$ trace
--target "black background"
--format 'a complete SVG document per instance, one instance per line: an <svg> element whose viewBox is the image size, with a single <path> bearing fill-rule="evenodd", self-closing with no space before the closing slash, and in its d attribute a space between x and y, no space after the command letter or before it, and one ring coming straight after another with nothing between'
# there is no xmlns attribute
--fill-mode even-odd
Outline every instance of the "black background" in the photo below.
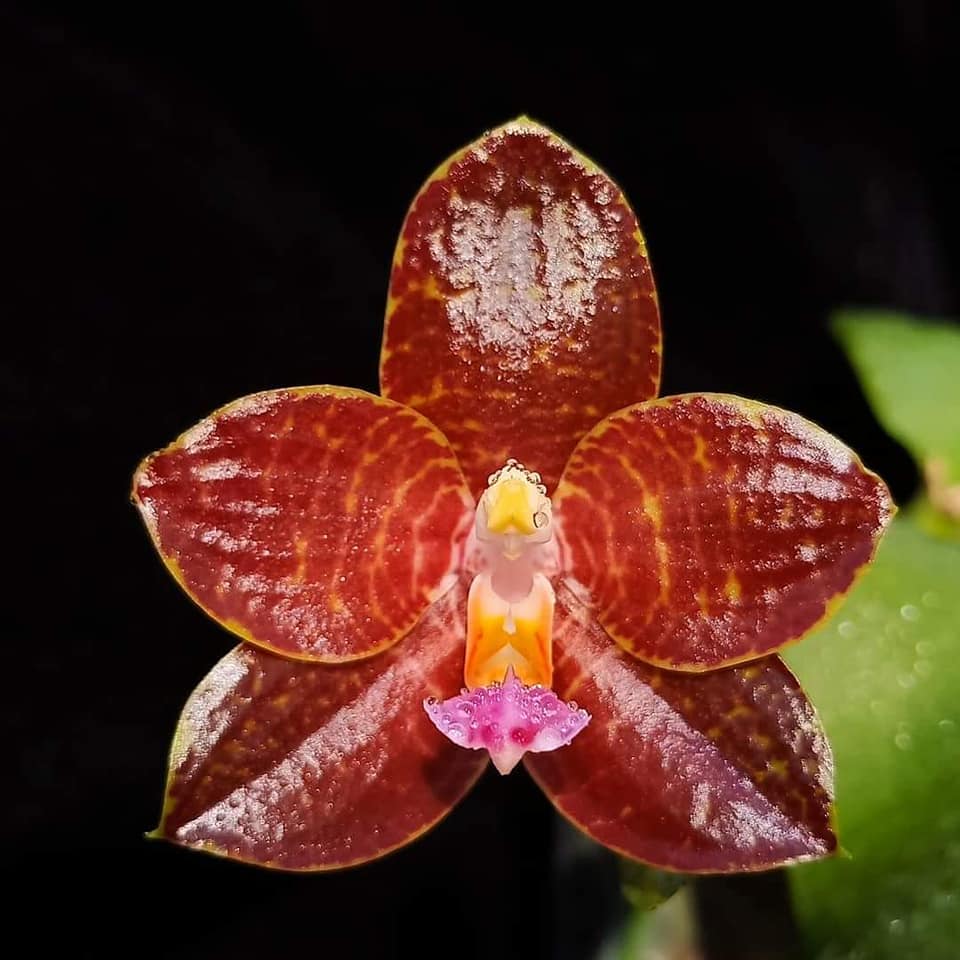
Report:
<svg viewBox="0 0 960 960"><path fill-rule="evenodd" d="M665 320L665 393L702 389L738 393L798 410L847 440L906 499L917 481L907 457L877 426L825 324L832 307L871 304L942 316L957 312L960 220L952 62L959 38L937 4L905 1L789 10L781 21L635 5L630 17L588 8L570 12L451 6L430 16L311 5L178 12L169 6L39 13L5 5L0 20L2 44L3 348L0 360L7 562L5 710L13 773L4 789L5 871L35 950L54 939L77 956L424 956L584 957L618 907L610 861L572 853L546 803L523 775L488 779L426 840L380 863L334 876L271 875L142 840L159 813L166 749L182 701L231 641L187 602L156 560L127 497L129 477L139 458L231 398L275 386L330 382L373 390L392 244L409 200L438 161L485 129L524 112L555 128L609 170L633 201L650 246ZM741 923L714 955L747 955Z"/></svg>

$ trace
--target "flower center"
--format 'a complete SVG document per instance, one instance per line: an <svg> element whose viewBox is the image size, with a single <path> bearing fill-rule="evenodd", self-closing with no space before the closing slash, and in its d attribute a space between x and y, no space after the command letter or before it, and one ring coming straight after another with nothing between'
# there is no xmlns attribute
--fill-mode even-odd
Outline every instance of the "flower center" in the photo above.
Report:
<svg viewBox="0 0 960 960"><path fill-rule="evenodd" d="M552 535L551 504L539 476L513 459L489 478L488 487L479 500L476 513L476 534L485 567L474 579L468 599L465 681L470 690L503 680L511 668L521 684L550 686L552 682L552 630L554 591L543 572L552 560Z"/></svg>
<svg viewBox="0 0 960 960"><path fill-rule="evenodd" d="M552 690L552 630L555 595L545 572L553 566L551 503L539 476L513 459L491 476L477 506L475 531L483 566L471 585L467 606L467 630L464 674L466 685L458 695L442 701L428 698L423 705L432 723L453 742L468 749L486 749L502 775L511 771L526 752L547 752L569 744L590 722L589 713L572 702L564 704Z"/></svg>

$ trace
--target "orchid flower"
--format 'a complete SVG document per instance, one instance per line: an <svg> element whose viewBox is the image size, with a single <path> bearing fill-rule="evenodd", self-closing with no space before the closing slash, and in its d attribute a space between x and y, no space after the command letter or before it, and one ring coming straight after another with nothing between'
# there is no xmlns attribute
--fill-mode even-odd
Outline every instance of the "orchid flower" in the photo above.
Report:
<svg viewBox="0 0 960 960"><path fill-rule="evenodd" d="M730 396L703 394L658 399L661 341L657 299L642 234L622 193L607 176L547 129L522 119L492 131L441 166L413 200L393 261L380 371L382 396L331 385L268 391L228 404L142 463L135 475L133 497L165 565L198 605L243 641L215 666L184 707L173 744L159 837L222 856L287 870L326 870L374 859L415 839L450 811L492 761L503 774L522 763L560 812L591 837L626 856L666 869L696 872L757 870L833 852L831 752L811 704L775 651L819 625L869 562L894 508L884 485L838 440L795 414Z"/></svg>

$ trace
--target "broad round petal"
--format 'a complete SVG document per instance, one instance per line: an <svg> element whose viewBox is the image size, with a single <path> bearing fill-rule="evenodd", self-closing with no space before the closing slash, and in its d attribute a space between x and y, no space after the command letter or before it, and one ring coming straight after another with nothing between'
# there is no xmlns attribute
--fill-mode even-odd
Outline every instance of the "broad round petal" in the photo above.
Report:
<svg viewBox="0 0 960 960"><path fill-rule="evenodd" d="M628 408L611 415L583 439L568 463L554 501L554 514L562 537L565 576L595 608L599 622L622 647L649 663L675 669L704 670L762 656L802 637L829 615L871 558L894 509L886 486L841 441L795 414L731 396L704 394L673 397Z"/></svg>
<svg viewBox="0 0 960 960"><path fill-rule="evenodd" d="M223 658L192 694L183 711L171 751L165 808L155 836L217 855L286 870L326 870L357 864L383 855L417 838L444 816L470 788L486 766L486 754L462 750L438 733L420 706L425 694L441 696L462 681L465 588L457 586L435 604L400 643L381 655L357 663L330 665L293 661L244 644Z"/></svg>
<svg viewBox="0 0 960 960"><path fill-rule="evenodd" d="M837 847L831 824L833 781L831 752L814 711L794 677L777 656L768 657L749 665L700 674L664 671L640 662L619 649L564 588L558 593L555 688L560 696L573 699L593 716L590 723L571 744L553 753L526 756L523 763L560 812L594 839L621 854L663 869L705 873L761 870L830 854Z"/></svg>
<svg viewBox="0 0 960 960"><path fill-rule="evenodd" d="M133 498L167 567L191 597L209 614L241 638L287 656L326 661L350 660L388 648L408 631L431 602L450 585L474 509L460 469L446 439L416 411L362 391L322 386L272 391L246 397L219 410L140 465L134 478Z"/></svg>
<svg viewBox="0 0 960 960"><path fill-rule="evenodd" d="M621 191L604 173L546 128L522 119L494 130L457 154L434 173L413 202L401 233L393 265L381 362L382 393L420 410L444 431L456 451L475 496L485 487L487 476L513 456L540 473L551 489L578 439L606 413L657 394L660 368L660 330L658 304L645 246L634 215Z"/></svg>

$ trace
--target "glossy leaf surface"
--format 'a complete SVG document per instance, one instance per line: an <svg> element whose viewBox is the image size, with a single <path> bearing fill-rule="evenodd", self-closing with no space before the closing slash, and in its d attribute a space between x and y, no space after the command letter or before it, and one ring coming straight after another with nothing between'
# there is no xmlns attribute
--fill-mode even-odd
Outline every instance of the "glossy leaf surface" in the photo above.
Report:
<svg viewBox="0 0 960 960"><path fill-rule="evenodd" d="M808 940L809 956L889 958L953 958L960 940L960 808L956 799L960 774L960 700L958 694L960 644L960 546L931 539L908 518L897 517L875 561L830 625L790 651L789 659L817 706L836 751L838 816L843 844L851 856L831 863L805 866L791 875L798 920Z"/></svg>
<svg viewBox="0 0 960 960"><path fill-rule="evenodd" d="M497 129L454 156L432 176L415 199L403 227L393 265L381 364L382 393L416 408L437 424L452 442L475 496L485 487L487 476L513 456L540 473L551 489L576 441L608 412L657 394L660 364L659 314L652 276L637 221L619 188L603 173L548 130L523 119Z"/></svg>
<svg viewBox="0 0 960 960"><path fill-rule="evenodd" d="M415 839L451 809L486 767L486 754L460 749L438 733L420 706L424 695L442 696L462 684L464 587L460 584L438 601L402 641L381 655L354 664L303 664L242 644L221 660L190 697L183 711L173 745L165 809L157 835L183 845L227 857L288 870L325 870L373 859Z"/></svg>
<svg viewBox="0 0 960 960"><path fill-rule="evenodd" d="M615 646L565 588L558 592L555 688L563 698L573 698L592 714L592 721L570 745L552 754L528 755L523 762L560 811L595 840L624 855L661 868L694 872L723 872L757 870L830 853L836 845L831 827L832 763L829 747L813 710L793 676L776 656L749 665L698 675L664 671L642 663Z"/></svg>
<svg viewBox="0 0 960 960"><path fill-rule="evenodd" d="M825 958L954 958L960 941L960 821L956 790L960 767L960 703L957 696L960 646L960 545L943 540L949 519L931 499L913 503L894 522L873 564L830 625L790 652L790 659L818 704L837 751L839 816L849 857L827 865L809 865L790 874L798 923L805 936L807 955ZM836 326L882 423L921 460L939 459L945 469L960 465L951 454L960 431L960 393L960 341L957 330L892 315L842 314Z"/></svg>
<svg viewBox="0 0 960 960"><path fill-rule="evenodd" d="M568 464L554 501L565 547L565 570L587 593L603 626L624 648L648 662L667 667L700 670L756 658L801 637L827 615L871 557L892 508L887 489L840 441L795 414L725 395L705 394L675 397L631 407L606 419L582 441Z"/></svg>
<svg viewBox="0 0 960 960"><path fill-rule="evenodd" d="M370 655L398 641L447 583L473 508L456 460L444 438L415 411L360 391L328 386L257 393L224 407L141 464L134 479L134 499L168 568L196 602L234 633L262 647L299 658L335 661Z"/></svg>

